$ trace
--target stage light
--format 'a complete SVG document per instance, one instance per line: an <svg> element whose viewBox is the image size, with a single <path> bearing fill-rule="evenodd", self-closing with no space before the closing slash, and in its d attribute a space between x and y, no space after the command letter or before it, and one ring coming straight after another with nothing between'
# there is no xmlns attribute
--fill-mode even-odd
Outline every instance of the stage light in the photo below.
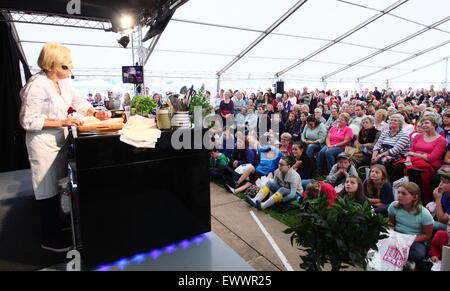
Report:
<svg viewBox="0 0 450 291"><path fill-rule="evenodd" d="M130 40L129 36L124 36L122 37L118 40L118 43L124 48L126 48L130 41Z"/></svg>
<svg viewBox="0 0 450 291"><path fill-rule="evenodd" d="M120 26L121 30L128 30L133 28L135 24L135 21L133 17L129 15L122 15L120 18Z"/></svg>

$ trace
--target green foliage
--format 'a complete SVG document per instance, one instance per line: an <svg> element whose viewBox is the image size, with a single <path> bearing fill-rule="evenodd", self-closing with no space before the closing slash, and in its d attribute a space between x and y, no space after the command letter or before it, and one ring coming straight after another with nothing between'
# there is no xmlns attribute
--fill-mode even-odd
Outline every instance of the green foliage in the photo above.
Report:
<svg viewBox="0 0 450 291"><path fill-rule="evenodd" d="M367 264L367 253L370 248L377 250L376 244L379 240L387 237L388 219L381 215L374 213L370 204L366 202L362 205L354 201L348 197L341 197L336 200L333 207L327 207L328 203L327 197L323 193L318 199L310 200L306 199L300 206L300 211L297 222L295 226L287 229L284 232L288 234L292 233L291 240L291 245L295 242L297 246L301 246L308 255L300 256L303 262L300 267L307 270L316 271L321 271L326 263L331 263L333 272L345 267L343 264L360 267L365 269Z"/></svg>
<svg viewBox="0 0 450 291"><path fill-rule="evenodd" d="M202 116L205 117L212 112L213 112L214 108L211 105L205 93L205 88L202 86L198 92L197 91L195 95L193 95L191 101L189 105L189 113L191 117L192 119L193 117L194 113L194 109L197 105L198 106L202 107Z"/></svg>
<svg viewBox="0 0 450 291"><path fill-rule="evenodd" d="M151 97L145 96L136 96L132 99L131 106L136 109L135 110L136 114L138 114L142 116L146 116L150 113L154 111L158 106L157 102Z"/></svg>

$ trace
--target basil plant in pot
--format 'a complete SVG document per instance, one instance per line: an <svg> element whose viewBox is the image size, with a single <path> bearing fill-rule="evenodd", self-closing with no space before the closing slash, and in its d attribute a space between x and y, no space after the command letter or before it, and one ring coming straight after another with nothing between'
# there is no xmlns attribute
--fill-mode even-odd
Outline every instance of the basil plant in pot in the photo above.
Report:
<svg viewBox="0 0 450 291"><path fill-rule="evenodd" d="M306 198L301 204L298 220L296 225L283 231L288 234L292 234L291 239L291 244L299 246L301 250L305 251L306 255L300 257L304 263L299 264L301 268L312 271L321 271L326 263L330 263L332 267L332 271L337 271L341 269L346 268L345 264L361 268L365 270L368 262L367 255L369 249L378 250L376 245L379 240L387 237L388 221L383 215L374 213L370 204L366 202L362 205L354 201L348 197L339 197L335 202L333 207L328 207L328 199L322 194L319 198L310 200Z"/></svg>
<svg viewBox="0 0 450 291"><path fill-rule="evenodd" d="M202 120L207 116L214 111L214 109L211 105L206 94L205 95L205 90L204 86L202 86L199 91L194 94L191 99L189 105L189 113L191 118L191 122L194 122L194 113L195 107L201 107L202 109Z"/></svg>
<svg viewBox="0 0 450 291"><path fill-rule="evenodd" d="M158 106L157 102L152 97L144 96L135 96L132 100L131 105L134 110L136 114L146 117L154 111Z"/></svg>

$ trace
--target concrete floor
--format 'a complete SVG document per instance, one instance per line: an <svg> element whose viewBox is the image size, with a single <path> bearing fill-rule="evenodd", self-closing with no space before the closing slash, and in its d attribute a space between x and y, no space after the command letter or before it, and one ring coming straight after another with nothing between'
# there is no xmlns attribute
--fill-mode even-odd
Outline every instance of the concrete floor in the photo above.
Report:
<svg viewBox="0 0 450 291"><path fill-rule="evenodd" d="M227 192L222 188L211 182L211 209L212 231L241 256L249 264L258 271L285 271L287 270L267 239L251 216L250 211L254 212L276 243L293 269L297 271L302 270L299 266L301 263L300 255L305 254L296 247L290 244L290 235L283 233L287 226L266 214L250 206L244 201L237 197ZM325 270L331 270L330 266L325 266ZM359 270L351 267L345 270Z"/></svg>

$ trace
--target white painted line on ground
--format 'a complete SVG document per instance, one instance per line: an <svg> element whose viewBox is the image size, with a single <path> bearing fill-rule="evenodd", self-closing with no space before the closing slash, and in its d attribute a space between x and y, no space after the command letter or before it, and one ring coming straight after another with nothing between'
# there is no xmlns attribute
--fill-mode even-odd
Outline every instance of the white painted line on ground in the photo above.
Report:
<svg viewBox="0 0 450 291"><path fill-rule="evenodd" d="M272 237L267 231L253 211L250 211L250 213L253 218L267 239L285 267L288 271L294 271L292 267L278 246Z"/></svg>

